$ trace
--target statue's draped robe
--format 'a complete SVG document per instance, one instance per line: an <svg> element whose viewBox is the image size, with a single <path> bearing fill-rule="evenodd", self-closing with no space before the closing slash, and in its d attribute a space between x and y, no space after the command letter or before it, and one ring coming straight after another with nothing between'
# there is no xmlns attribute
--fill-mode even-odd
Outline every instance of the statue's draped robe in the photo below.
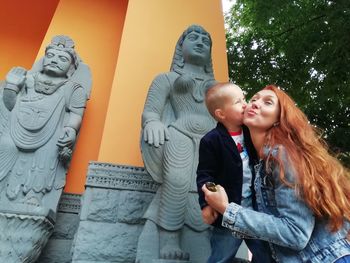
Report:
<svg viewBox="0 0 350 263"><path fill-rule="evenodd" d="M57 143L59 138L62 134L62 130L68 120L70 112L74 112L77 109L85 107L87 96L82 86L68 80L53 93L49 95L37 92L32 85L28 85L19 92L15 106L11 113L2 112L3 115L8 117L7 122L5 119L1 120L6 129L3 129L0 139L0 180L6 183L6 188L7 196L11 199L15 199L21 191L25 195L31 190L37 193L43 193L51 191L53 189L60 189L64 187L66 169L60 161L58 157L58 148ZM1 111L6 110L2 104Z"/></svg>
<svg viewBox="0 0 350 263"><path fill-rule="evenodd" d="M153 121L161 121L168 129L171 138L158 148L149 145L142 140L142 155L147 170L152 175L153 179L161 184L153 200L145 214L145 218L153 221L158 225L167 230L179 230L185 224L197 231L202 231L209 227L202 220L198 199L196 183L196 171L198 163L198 154L199 142L202 137L214 127L215 123L213 119L209 114L204 103L204 96L206 88L214 81L212 77L203 75L197 76L187 75L192 78L194 85L186 85L174 87L174 82L181 74L174 72L162 74L155 78L150 88L144 110L144 124Z"/></svg>

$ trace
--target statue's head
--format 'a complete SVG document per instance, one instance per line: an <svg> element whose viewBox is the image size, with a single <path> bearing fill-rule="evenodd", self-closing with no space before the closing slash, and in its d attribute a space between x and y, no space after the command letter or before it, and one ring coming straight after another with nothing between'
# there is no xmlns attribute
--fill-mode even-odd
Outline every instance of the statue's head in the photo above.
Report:
<svg viewBox="0 0 350 263"><path fill-rule="evenodd" d="M171 71L177 71L175 70L183 68L184 64L187 63L203 66L206 73L213 74L211 55L212 42L210 34L202 27L198 25L191 25L184 31L177 42L173 59L171 67Z"/></svg>
<svg viewBox="0 0 350 263"><path fill-rule="evenodd" d="M43 70L46 74L59 77L65 76L68 77L72 75L77 68L79 64L78 57L74 49L74 43L72 39L67 36L60 35L54 37L51 42L46 48L45 52L45 56L43 60Z"/></svg>

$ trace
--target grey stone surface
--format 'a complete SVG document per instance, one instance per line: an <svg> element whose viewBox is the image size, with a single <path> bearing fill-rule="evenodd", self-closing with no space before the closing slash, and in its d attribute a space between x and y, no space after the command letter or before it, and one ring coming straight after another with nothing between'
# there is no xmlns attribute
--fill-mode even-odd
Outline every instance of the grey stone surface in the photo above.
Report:
<svg viewBox="0 0 350 263"><path fill-rule="evenodd" d="M72 262L72 248L73 240L79 224L79 215L78 215L81 206L80 203L81 196L75 194L63 193L59 203L56 222L54 230L47 244L44 248L37 262L38 263L65 263Z"/></svg>
<svg viewBox="0 0 350 263"><path fill-rule="evenodd" d="M120 193L119 206L119 212L117 216L117 221L119 222L131 224L135 224L144 223L142 218L144 214L154 195L154 194L147 192L143 192L135 193L135 191L124 191Z"/></svg>
<svg viewBox="0 0 350 263"><path fill-rule="evenodd" d="M37 235L40 231L34 223L30 216L40 216L42 221L47 221L53 225L56 219L57 206L65 183L66 172L68 168L81 123L84 111L91 87L91 74L87 65L83 63L75 51L73 40L66 36L55 36L46 48L44 57L35 63L30 71L20 67L15 67L8 72L5 83L0 91L0 211L7 215L7 225L10 219L17 221L21 219L26 227L20 227L16 230L21 232L25 236L37 237L37 241L30 241L33 245L32 251L27 250L24 239L15 239L11 245L12 251L4 249L7 240L0 239L0 261L7 259L11 262L11 256L16 263L17 257L26 258L25 262L34 262L51 233L52 226L48 234L44 234L46 225L43 225L43 236ZM2 230L6 225L0 224ZM14 231L13 236L18 235Z"/></svg>
<svg viewBox="0 0 350 263"><path fill-rule="evenodd" d="M79 224L79 218L78 214L64 213L62 213L58 212L57 218L53 234L52 233L51 239L61 239L72 240Z"/></svg>
<svg viewBox="0 0 350 263"><path fill-rule="evenodd" d="M90 162L89 167L85 191L82 198L82 206L80 214L80 221L73 247L73 257L72 262L126 262L135 262L137 241L142 229L144 221L142 217L152 198L159 185L158 183L154 182L144 168L119 165L115 165L104 163Z"/></svg>
<svg viewBox="0 0 350 263"><path fill-rule="evenodd" d="M116 191L115 189L87 188L84 194L84 208L81 214L81 218L92 221L114 223L119 222L133 224L137 224L141 222L144 213L154 194L147 192L138 192L125 190L123 191Z"/></svg>
<svg viewBox="0 0 350 263"><path fill-rule="evenodd" d="M80 221L72 249L73 257L71 261L75 263L84 262L122 262L127 263L136 261L138 239L143 229L145 221L143 215L155 195L159 184L153 180L144 168L120 165L115 165L95 162L91 162L89 166L86 188L82 198L82 206L80 214ZM181 242L191 254L191 262L205 262L205 258L210 254L209 236L210 232L209 229L198 232L185 225L181 232ZM158 244L156 239L159 239L158 230L150 233L149 245ZM110 208L113 212L107 213ZM98 215L100 212L103 216ZM155 233L156 237L152 237Z"/></svg>
<svg viewBox="0 0 350 263"><path fill-rule="evenodd" d="M36 263L68 263L72 262L71 247L73 242L72 240L62 239L50 239L44 249L42 253Z"/></svg>
<svg viewBox="0 0 350 263"><path fill-rule="evenodd" d="M205 262L204 258L192 260L197 254L196 250L189 250L181 240L181 236L185 225L202 234L203 242L208 242L205 232L208 227L202 220L195 180L198 161L198 151L200 138L214 127L215 122L208 112L204 102L205 93L215 82L212 68L211 55L212 44L210 34L200 26L192 25L185 30L177 42L170 71L159 75L154 79L149 89L142 116L142 135L141 144L142 156L147 170L155 181L159 182L160 186L145 214L147 221L138 242L137 257L137 262L150 262L155 259L190 260L194 262Z"/></svg>
<svg viewBox="0 0 350 263"><path fill-rule="evenodd" d="M125 263L130 262L134 262L135 258L137 239L141 231L142 227L141 225L129 225L121 223L112 224L110 223L105 223L86 221L82 221L79 226L79 230L76 239L76 243L74 248L73 263L77 260L97 261L106 262L121 262Z"/></svg>
<svg viewBox="0 0 350 263"><path fill-rule="evenodd" d="M119 192L103 189L95 188L97 189L90 189L90 188L86 190L86 196L90 195L89 196L89 204L85 203L85 195L84 198L84 204L86 204L89 206L86 208L87 214L87 220L100 222L99 221L103 222L116 223L119 204L118 200L120 194Z"/></svg>
<svg viewBox="0 0 350 263"><path fill-rule="evenodd" d="M20 215L12 213L4 213L0 212L0 223L1 227L0 236L1 245L0 250L0 262L7 262L11 263L18 262L26 263L31 262L35 262L39 255L41 250L48 240L54 226L52 222L47 219L47 215L43 214L29 215Z"/></svg>

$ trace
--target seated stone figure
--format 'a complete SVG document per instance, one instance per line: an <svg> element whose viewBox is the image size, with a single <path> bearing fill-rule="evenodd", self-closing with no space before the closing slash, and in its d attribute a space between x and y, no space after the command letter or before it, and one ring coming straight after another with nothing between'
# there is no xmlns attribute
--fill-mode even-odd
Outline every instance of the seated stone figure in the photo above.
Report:
<svg viewBox="0 0 350 263"><path fill-rule="evenodd" d="M204 231L208 226L203 223L199 206L195 180L198 161L198 151L200 138L214 127L215 122L209 114L204 103L204 98L206 90L215 83L211 60L211 52L212 42L209 33L197 25L192 25L183 32L177 43L170 72L158 75L151 84L145 104L142 116L143 137L141 146L144 163L147 170L155 180L161 184L145 215L146 221L143 231L139 239L137 255L137 262L151 262L151 259L164 259L189 260L189 254L181 246L180 238L182 228L185 224L195 231Z"/></svg>
<svg viewBox="0 0 350 263"><path fill-rule="evenodd" d="M20 67L15 67L7 74L2 95L3 103L0 102L0 174L1 202L7 200L11 203L28 204L46 208L55 211L65 182L66 173L79 130L91 86L91 76L89 68L80 60L74 48L74 42L68 36L56 36L46 48L45 56L34 65L30 72Z"/></svg>

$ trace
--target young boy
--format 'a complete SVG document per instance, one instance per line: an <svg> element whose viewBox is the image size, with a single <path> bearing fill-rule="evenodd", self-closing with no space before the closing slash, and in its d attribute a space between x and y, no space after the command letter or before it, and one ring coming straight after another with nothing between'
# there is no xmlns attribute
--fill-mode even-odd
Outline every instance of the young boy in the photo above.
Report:
<svg viewBox="0 0 350 263"><path fill-rule="evenodd" d="M245 97L242 91L237 85L230 83L218 83L207 91L206 98L206 104L209 112L218 122L216 127L204 136L201 140L199 150L199 162L197 170L197 184L199 196L199 201L202 211L202 216L205 223L210 224L214 226L211 238L211 254L207 263L232 262L243 239L233 237L231 231L221 226L222 218L216 211L207 204L204 198L204 194L201 189L203 185L208 182L213 182L224 187L228 195L229 202L234 202L253 209L253 195L252 178L253 174L249 164L249 157L253 159L257 157L255 151L248 151L253 148L247 128L242 126L243 122L243 115L246 104ZM262 262L266 263L270 262L271 254L267 243L261 241L251 240L245 240L248 247L253 254L253 262Z"/></svg>

